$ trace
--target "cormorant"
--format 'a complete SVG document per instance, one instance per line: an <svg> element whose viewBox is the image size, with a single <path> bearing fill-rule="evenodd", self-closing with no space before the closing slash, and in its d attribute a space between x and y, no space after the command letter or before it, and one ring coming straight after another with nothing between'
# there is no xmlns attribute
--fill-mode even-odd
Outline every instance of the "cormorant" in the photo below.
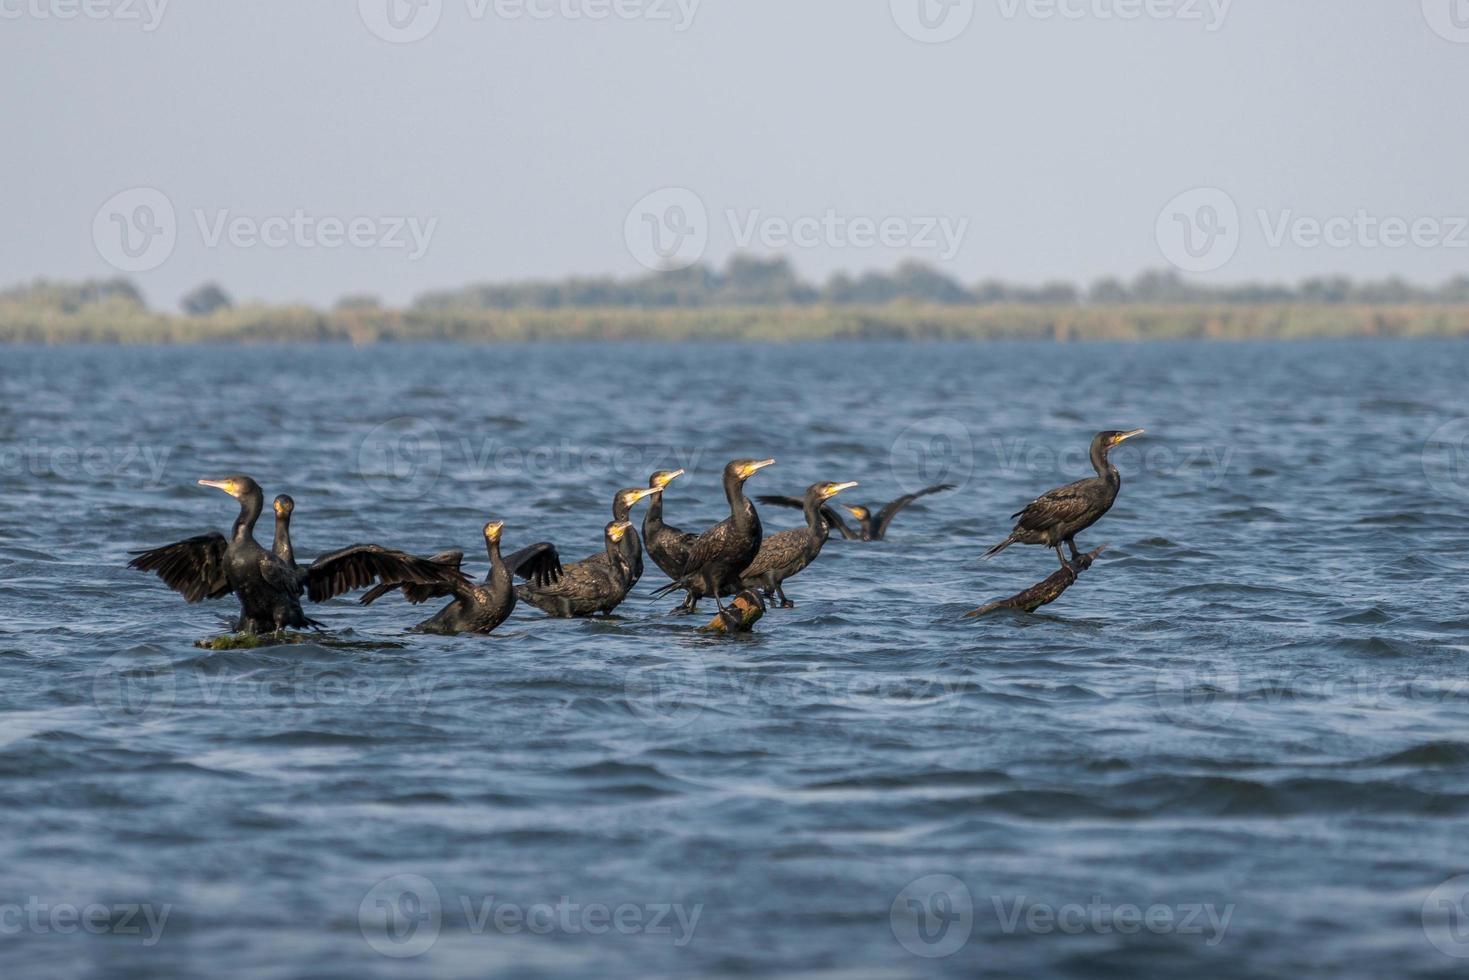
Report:
<svg viewBox="0 0 1469 980"><path fill-rule="evenodd" d="M608 615L624 600L631 588L631 566L621 541L630 533L635 533L629 521L613 521L606 525L604 531L604 551L581 561L565 565L560 579L544 586L531 583L518 586L515 591L519 598L556 617L574 617L589 616L598 612Z"/></svg>
<svg viewBox="0 0 1469 980"><path fill-rule="evenodd" d="M294 499L288 495L282 494L276 497L273 503L275 515L274 537L271 550L278 557L295 567L294 555L289 532L289 526L294 507Z"/></svg>
<svg viewBox="0 0 1469 980"><path fill-rule="evenodd" d="M234 630L255 633L319 626L303 614L300 598L304 592L312 602L322 602L380 579L425 584L454 581L458 571L376 545L355 545L322 556L305 569L258 545L253 531L263 509L263 491L249 476L238 475L219 480L200 480L198 484L222 490L238 500L241 507L229 538L215 531L156 549L136 553L128 567L155 574L190 603L236 594L242 609ZM277 528L286 532L274 544L288 552L290 504L277 510Z"/></svg>
<svg viewBox="0 0 1469 980"><path fill-rule="evenodd" d="M782 581L799 573L816 559L828 537L829 527L821 512L825 502L844 490L858 486L855 482L842 483L821 482L810 486L803 500L807 527L783 531L764 538L756 558L741 574L741 588L763 590L766 601L778 597L782 609L795 606L783 592Z"/></svg>
<svg viewBox="0 0 1469 980"><path fill-rule="evenodd" d="M851 530L831 506L822 507L822 515L830 526L846 539L859 539L863 541L876 541L884 539L889 525L897 513L917 499L930 494L956 489L954 484L939 484L900 497L883 506L874 516L869 508L859 505L842 505L858 522L857 530ZM800 497L769 495L756 498L762 503L799 509L804 507L804 500Z"/></svg>
<svg viewBox="0 0 1469 980"><path fill-rule="evenodd" d="M983 559L992 558L1013 543L1046 545L1054 548L1063 567L1084 567L1090 563L1078 550L1074 541L1075 536L1095 523L1112 507L1121 486L1121 475L1108 458L1109 451L1121 442L1144 433L1143 428L1127 431L1110 430L1097 433L1090 446L1090 458L1097 475L1048 491L1011 517L1019 520L1008 537L985 553ZM1072 554L1072 563L1068 563L1059 546L1065 542Z"/></svg>
<svg viewBox="0 0 1469 980"><path fill-rule="evenodd" d="M434 616L412 627L412 631L449 635L464 633L488 634L507 619L515 607L517 599L512 580L517 575L541 586L551 585L562 576L562 566L555 546L547 542L536 543L504 557L500 552L504 522L491 521L483 529L490 569L483 583L473 584L466 580L452 584L414 584L384 583L367 592L360 600L365 606L398 587L410 603L419 604L435 598L453 597L453 601ZM463 552L450 551L434 556L430 561L456 569L461 567Z"/></svg>
<svg viewBox="0 0 1469 980"><path fill-rule="evenodd" d="M648 497L661 495L662 487L651 487L647 488L632 488L620 490L614 497L612 509L613 522L629 522L631 508L638 502ZM636 530L623 536L620 545L627 558L631 573L630 587L640 579L644 571L643 550ZM589 557L588 561L606 561L605 556L600 554Z"/></svg>
<svg viewBox="0 0 1469 980"><path fill-rule="evenodd" d="M731 509L731 516L703 533L690 546L689 557L681 574L671 583L655 591L653 596L658 597L680 589L688 594L680 611L692 612L699 598L712 595L721 609L720 597L738 592L741 573L758 555L763 536L762 526L756 509L743 492L744 483L758 471L774 463L774 459L758 460L743 459L730 462L724 469L723 482L726 497Z"/></svg>
<svg viewBox="0 0 1469 980"><path fill-rule="evenodd" d="M686 472L682 469L670 471L657 471L650 477L649 486L659 488L665 491L650 501L643 524L643 542L648 554L659 568L672 579L680 577L688 559L689 549L698 538L697 534L680 530L663 522L663 505L666 495L666 487L675 479Z"/></svg>

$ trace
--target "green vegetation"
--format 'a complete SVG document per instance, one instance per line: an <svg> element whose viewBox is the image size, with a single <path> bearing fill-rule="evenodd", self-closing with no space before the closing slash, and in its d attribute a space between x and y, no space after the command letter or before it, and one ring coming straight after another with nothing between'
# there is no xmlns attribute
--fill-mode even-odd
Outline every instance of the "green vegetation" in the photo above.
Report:
<svg viewBox="0 0 1469 980"><path fill-rule="evenodd" d="M623 282L595 280L480 287L422 296L405 309L388 309L368 295L346 297L328 312L303 306L231 305L219 286L202 287L188 296L191 313L169 314L149 310L136 287L124 279L67 283L40 281L0 293L0 343L64 343L329 342L660 340L990 339L1115 340L1469 336L1469 280L1459 279L1432 291L1398 282L1356 285L1346 280L1319 280L1294 287L1237 286L1213 290L1187 284L1171 273L1147 273L1128 285L1099 282L1084 301L1062 283L1030 289L989 283L969 290L934 271L915 265L853 279L837 276L820 290L800 283L783 260L735 259L723 274L700 268ZM645 292L661 288L661 301Z"/></svg>

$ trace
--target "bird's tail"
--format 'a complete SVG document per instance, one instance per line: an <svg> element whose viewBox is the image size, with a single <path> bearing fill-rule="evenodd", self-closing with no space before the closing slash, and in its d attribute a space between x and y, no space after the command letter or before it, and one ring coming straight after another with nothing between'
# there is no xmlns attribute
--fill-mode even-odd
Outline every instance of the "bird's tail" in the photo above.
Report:
<svg viewBox="0 0 1469 980"><path fill-rule="evenodd" d="M999 554L1015 541L1015 537L1013 533L1010 536L991 548L982 556L980 560L988 560Z"/></svg>
<svg viewBox="0 0 1469 980"><path fill-rule="evenodd" d="M682 589L686 590L687 586L680 580L675 580L667 584L658 588L651 593L651 598L661 598L675 591Z"/></svg>

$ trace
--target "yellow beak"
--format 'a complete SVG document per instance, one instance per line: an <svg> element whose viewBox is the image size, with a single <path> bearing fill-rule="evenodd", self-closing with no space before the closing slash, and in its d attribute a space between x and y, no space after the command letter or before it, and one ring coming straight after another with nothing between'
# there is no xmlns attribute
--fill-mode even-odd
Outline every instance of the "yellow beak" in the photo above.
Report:
<svg viewBox="0 0 1469 980"><path fill-rule="evenodd" d="M839 493L849 489L857 487L859 484L855 482L836 484L828 488L824 495L824 499L829 499Z"/></svg>

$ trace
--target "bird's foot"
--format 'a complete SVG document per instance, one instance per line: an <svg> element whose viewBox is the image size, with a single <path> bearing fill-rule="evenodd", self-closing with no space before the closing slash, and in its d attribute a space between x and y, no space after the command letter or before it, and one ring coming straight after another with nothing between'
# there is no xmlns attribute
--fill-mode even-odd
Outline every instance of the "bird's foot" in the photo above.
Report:
<svg viewBox="0 0 1469 980"><path fill-rule="evenodd" d="M1089 555L1079 554L1074 556L1067 566L1075 572L1080 572L1088 570L1093 565L1093 558Z"/></svg>
<svg viewBox="0 0 1469 980"><path fill-rule="evenodd" d="M795 604L792 600L786 599L780 602L779 608L795 608Z"/></svg>

